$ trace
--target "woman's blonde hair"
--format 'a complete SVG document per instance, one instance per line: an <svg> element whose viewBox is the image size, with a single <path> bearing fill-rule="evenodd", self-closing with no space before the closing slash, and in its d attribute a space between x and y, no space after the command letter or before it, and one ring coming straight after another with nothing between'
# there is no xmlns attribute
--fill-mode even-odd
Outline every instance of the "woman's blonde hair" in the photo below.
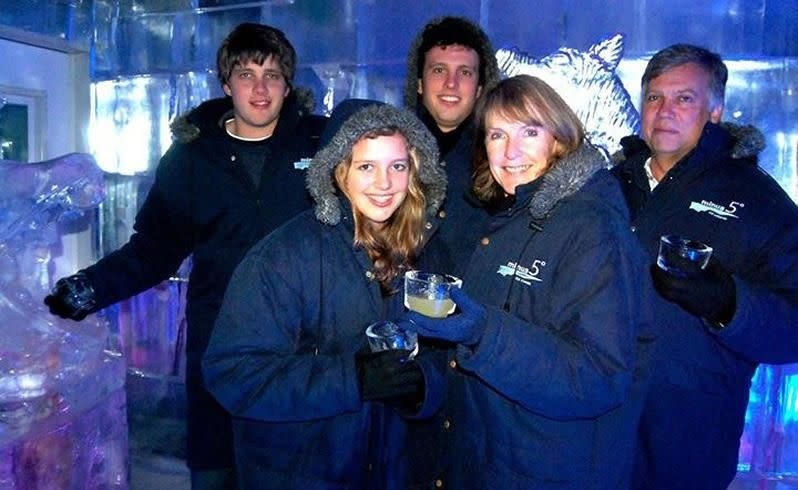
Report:
<svg viewBox="0 0 798 490"><path fill-rule="evenodd" d="M485 141L486 135L485 123L488 115L498 113L507 119L541 126L551 133L555 140L555 149L548 167L580 147L584 140L584 130L581 121L554 89L538 78L526 75L519 75L503 80L486 94L477 106L475 119L477 126L476 131L473 166L474 170L473 188L476 195L483 201L488 202L502 195L502 189L496 181L490 171Z"/></svg>
<svg viewBox="0 0 798 490"><path fill-rule="evenodd" d="M407 194L404 200L380 230L373 228L360 212L353 208L354 224L354 244L364 248L372 262L375 278L385 290L390 290L389 285L394 278L413 265L423 240L426 200L419 177L419 160L416 149L410 145L407 138L399 128L387 127L372 130L364 134L353 143L352 147L364 138L377 138L383 136L401 135L404 139L407 147L409 176ZM335 168L335 179L339 190L348 197L345 182L352 163L352 153L350 148L349 156Z"/></svg>

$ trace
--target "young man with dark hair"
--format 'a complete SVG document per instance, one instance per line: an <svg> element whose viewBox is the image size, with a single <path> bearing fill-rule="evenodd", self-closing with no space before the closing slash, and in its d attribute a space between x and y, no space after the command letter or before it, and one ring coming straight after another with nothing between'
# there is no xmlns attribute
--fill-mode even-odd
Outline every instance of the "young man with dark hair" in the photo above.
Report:
<svg viewBox="0 0 798 490"><path fill-rule="evenodd" d="M499 71L490 40L480 27L465 18L447 16L430 21L422 30L412 44L408 55L407 72L404 90L404 106L415 112L436 138L448 178L447 199L438 217L443 220L438 237L446 247L452 262L452 271L456 274L462 273L481 233L485 214L471 195L472 160L474 131L472 117L477 100L500 80Z"/></svg>
<svg viewBox="0 0 798 490"><path fill-rule="evenodd" d="M651 261L654 286L665 301L655 305L660 335L652 364L652 384L646 398L640 426L634 489L725 489L734 477L752 375L758 364L798 361L798 207L773 179L757 166L757 155L764 146L764 136L751 126L721 125L727 70L720 56L696 45L676 44L660 51L650 61L642 78L642 135L622 139L624 159L613 171L621 183L629 207L633 228ZM661 235L675 234L710 245L714 249L708 266L683 277L655 266Z"/></svg>
<svg viewBox="0 0 798 490"><path fill-rule="evenodd" d="M314 155L325 119L308 115L309 108L303 107L291 85L296 63L296 52L280 30L265 25L246 23L235 28L222 43L217 54L218 77L227 97L206 102L172 124L175 141L160 161L152 187L136 218L134 231L128 243L91 266L57 282L52 294L44 300L54 314L79 321L92 312L146 290L171 276L189 254L194 259L187 294L187 376L188 460L193 489L228 489L236 486L231 418L206 390L202 380L200 365L231 273L251 246L282 223L311 205L305 186L304 159Z"/></svg>

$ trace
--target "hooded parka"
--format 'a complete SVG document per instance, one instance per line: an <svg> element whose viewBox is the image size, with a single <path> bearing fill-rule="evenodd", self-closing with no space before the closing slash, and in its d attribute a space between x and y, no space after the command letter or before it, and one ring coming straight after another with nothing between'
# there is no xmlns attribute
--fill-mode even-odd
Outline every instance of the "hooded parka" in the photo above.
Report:
<svg viewBox="0 0 798 490"><path fill-rule="evenodd" d="M372 265L366 251L354 245L353 211L348 200L335 188L334 171L365 132L382 127L396 127L418 151L419 175L427 202L427 213L433 215L445 196L445 175L439 165L435 140L411 113L386 106L370 106L347 119L329 143L315 156L306 181L315 202L314 209L300 215L255 245L237 269L229 286L203 366L209 389L234 416L238 478L242 488L319 489L412 489L414 479L423 476L412 471L412 459L424 455L404 450L410 423L380 403L361 402L356 372L355 353L366 346L365 328L379 319L396 320L402 312L403 290L401 276L393 280L393 294L383 294L372 272ZM428 235L435 231L434 223L427 221L424 232ZM338 116L334 111L330 125L336 125Z"/></svg>
<svg viewBox="0 0 798 490"><path fill-rule="evenodd" d="M634 136L622 140L626 159L612 170L621 183L630 208L633 227L652 264L656 261L660 235L676 234L706 243L713 248L713 255L732 276L736 290L736 309L730 323L718 331L673 303L661 302L655 314L661 335L655 355L652 383L641 420L641 447L637 463L635 488L654 489L693 488L705 490L725 489L736 475L738 453L752 376L758 364L798 362L798 208L776 182L757 166L757 155L765 145L761 132L750 126L707 123L696 148L675 165L651 192L643 165L652 153L643 140Z"/></svg>
<svg viewBox="0 0 798 490"><path fill-rule="evenodd" d="M449 257L448 272L457 275L464 273L466 266L487 221L487 216L478 200L471 194L473 168L472 167L475 131L473 117L469 116L455 131L456 140L448 151L441 150L441 157L448 179L447 195L443 206L437 216L440 221L440 231L433 239L441 242ZM435 121L423 104L419 92L419 62L423 65L425 53L420 52L422 46L424 30L422 29L412 43L409 50L403 98L405 107L415 112L437 139L444 138ZM491 42L478 26L467 19L456 17L456 21L470 24L474 32L478 32L479 45L476 50L481 65L480 72L484 79L480 79L481 93L486 93L500 81L500 73ZM447 16L431 20L428 25L441 23Z"/></svg>
<svg viewBox="0 0 798 490"><path fill-rule="evenodd" d="M602 155L587 144L555 163L540 179L516 188L516 199L510 208L495 214L470 263L462 285L468 294L486 307L484 335L474 347L459 345L448 366L448 390L442 425L445 429L440 458L439 487L455 489L620 489L629 487L634 438L645 374L640 362L650 333L643 302L651 286L641 285L644 269L642 254L628 226L628 216L619 186L605 169Z"/></svg>
<svg viewBox="0 0 798 490"><path fill-rule="evenodd" d="M233 467L232 440L229 416L203 388L200 365L226 286L235 267L249 248L261 238L294 215L310 207L311 201L304 187L305 171L301 161L315 152L325 119L307 114L292 92L286 99L269 145L270 153L263 165L261 185L256 187L247 173L237 162L237 155L224 128L224 121L232 117L233 106L230 97L207 101L173 123L172 128L175 140L158 165L153 185L136 217L133 234L126 244L83 271L90 279L99 309L139 293L169 278L188 256L192 255L192 267L188 285L186 310L187 330L187 369L188 466L195 470Z"/></svg>

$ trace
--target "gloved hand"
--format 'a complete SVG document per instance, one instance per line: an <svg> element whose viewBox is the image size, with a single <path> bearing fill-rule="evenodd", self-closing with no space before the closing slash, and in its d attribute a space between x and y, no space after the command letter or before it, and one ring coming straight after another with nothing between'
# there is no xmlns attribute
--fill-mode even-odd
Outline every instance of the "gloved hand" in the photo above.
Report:
<svg viewBox="0 0 798 490"><path fill-rule="evenodd" d="M705 269L686 277L678 277L667 272L654 265L650 266L654 286L661 296L668 300L677 304L690 313L699 317L713 324L725 325L731 321L736 308L736 288L732 277L715 258L711 257Z"/></svg>
<svg viewBox="0 0 798 490"><path fill-rule="evenodd" d="M421 336L440 339L469 346L479 342L484 332L485 327L486 313L485 307L476 302L459 288L453 288L450 293L452 299L458 306L460 313L453 314L446 318L440 319L433 318L411 311L405 316L401 322L403 328L415 331Z"/></svg>
<svg viewBox="0 0 798 490"><path fill-rule="evenodd" d="M51 313L65 319L71 319L77 321L83 320L89 313L93 312L96 305L95 293L88 277L83 273L78 273L58 280L55 285L50 294L44 298L44 304L48 306Z"/></svg>
<svg viewBox="0 0 798 490"><path fill-rule="evenodd" d="M403 409L412 410L424 400L424 377L421 369L414 360L408 359L409 351L403 350L388 350L374 353L363 350L356 354L356 369L362 401L381 401L388 405Z"/></svg>

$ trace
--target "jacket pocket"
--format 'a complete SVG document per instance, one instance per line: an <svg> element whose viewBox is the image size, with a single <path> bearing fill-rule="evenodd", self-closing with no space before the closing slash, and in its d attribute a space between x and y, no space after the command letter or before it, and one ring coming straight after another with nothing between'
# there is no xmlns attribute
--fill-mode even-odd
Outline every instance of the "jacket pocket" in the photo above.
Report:
<svg viewBox="0 0 798 490"><path fill-rule="evenodd" d="M486 452L487 463L498 474L502 474L501 482L518 483L520 488L550 488L568 488L568 482L578 480L590 471L595 435L595 420L557 421L527 413L523 416L513 417L515 427L504 427L494 434L499 437L493 442L489 442ZM527 481L527 487L520 484Z"/></svg>
<svg viewBox="0 0 798 490"><path fill-rule="evenodd" d="M265 472L283 473L299 478L339 485L343 488L353 479L360 478L365 464L368 433L366 413L359 412L351 414L344 414L324 419L302 422L274 423L235 418L233 427L235 444L236 464L251 468L260 468ZM284 487L277 485L269 488L306 488L301 485ZM318 488L339 488L322 486Z"/></svg>

